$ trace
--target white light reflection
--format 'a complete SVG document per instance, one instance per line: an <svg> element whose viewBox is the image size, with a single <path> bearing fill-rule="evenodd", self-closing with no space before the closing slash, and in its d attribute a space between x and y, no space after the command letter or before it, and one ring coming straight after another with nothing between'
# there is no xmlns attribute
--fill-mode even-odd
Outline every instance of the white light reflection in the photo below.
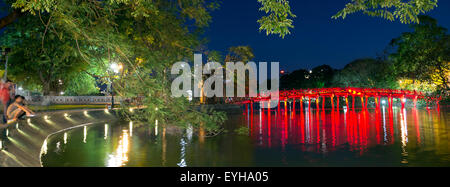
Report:
<svg viewBox="0 0 450 187"><path fill-rule="evenodd" d="M180 162L176 164L180 167L187 167L186 161L185 160L185 156L186 144L187 144L184 139L185 138L181 138L180 145L181 145L180 154Z"/></svg>
<svg viewBox="0 0 450 187"><path fill-rule="evenodd" d="M406 109L403 109L401 113L400 114L401 119L400 120L401 129L402 145L405 146L408 141L407 123L406 118Z"/></svg>
<svg viewBox="0 0 450 187"><path fill-rule="evenodd" d="M260 117L259 122L259 135L258 140L259 138L259 143L261 146L263 142L262 141L262 109L260 109L260 112L259 119Z"/></svg>
<svg viewBox="0 0 450 187"><path fill-rule="evenodd" d="M309 108L308 106L305 110L305 117L306 115L305 124L306 122L305 126L305 130L306 140L307 143L311 143L310 130L310 121L309 117L310 118L309 114L310 114Z"/></svg>
<svg viewBox="0 0 450 187"><path fill-rule="evenodd" d="M44 140L43 147L42 145L41 152L43 155L47 154L48 149L47 144L47 140L48 139Z"/></svg>
<svg viewBox="0 0 450 187"><path fill-rule="evenodd" d="M405 164L408 163L407 156L408 158L408 153L406 149L407 144L408 142L408 138L406 114L406 109L403 109L401 113L400 114L401 120L400 118L401 126L402 147L402 155L403 157L401 163Z"/></svg>
<svg viewBox="0 0 450 187"><path fill-rule="evenodd" d="M108 137L108 124L105 124L104 129L104 139L106 140Z"/></svg>
<svg viewBox="0 0 450 187"><path fill-rule="evenodd" d="M155 120L155 136L159 135L158 134L158 120Z"/></svg>
<svg viewBox="0 0 450 187"><path fill-rule="evenodd" d="M64 145L65 144L67 144L68 135L67 132L65 132L63 138Z"/></svg>
<svg viewBox="0 0 450 187"><path fill-rule="evenodd" d="M130 137L134 136L133 135L133 122L131 121L130 120L129 125Z"/></svg>
<svg viewBox="0 0 450 187"><path fill-rule="evenodd" d="M188 140L191 140L193 135L193 128L191 124L189 124L187 129L186 130L186 136Z"/></svg>
<svg viewBox="0 0 450 187"><path fill-rule="evenodd" d="M109 156L107 166L110 167L119 167L123 166L128 162L129 142L129 135L127 130L123 130L119 142L119 144L114 154L107 155Z"/></svg>
<svg viewBox="0 0 450 187"><path fill-rule="evenodd" d="M386 125L386 117L385 112L386 114L385 110L385 106L382 107L383 117L383 126L384 138L384 142L387 142L387 138Z"/></svg>
<svg viewBox="0 0 450 187"><path fill-rule="evenodd" d="M87 133L87 126L84 126L83 132L84 136L83 139L83 143L86 143Z"/></svg>

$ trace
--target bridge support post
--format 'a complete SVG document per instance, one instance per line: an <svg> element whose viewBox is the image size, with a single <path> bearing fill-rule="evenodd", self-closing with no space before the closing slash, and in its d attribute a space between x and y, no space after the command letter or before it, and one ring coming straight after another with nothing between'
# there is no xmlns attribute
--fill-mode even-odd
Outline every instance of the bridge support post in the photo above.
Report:
<svg viewBox="0 0 450 187"><path fill-rule="evenodd" d="M304 97L303 96L301 97L299 103L300 101L300 110L303 111L303 99Z"/></svg>
<svg viewBox="0 0 450 187"><path fill-rule="evenodd" d="M319 110L320 109L319 104L319 96L316 96L316 110Z"/></svg>
<svg viewBox="0 0 450 187"><path fill-rule="evenodd" d="M333 111L334 109L334 95L333 95L329 98L331 98L331 107Z"/></svg>
<svg viewBox="0 0 450 187"><path fill-rule="evenodd" d="M287 105L287 98L284 102L285 111L286 113L288 108Z"/></svg>
<svg viewBox="0 0 450 187"><path fill-rule="evenodd" d="M403 96L401 97L401 101L402 109L406 108L405 107L406 100L405 96Z"/></svg>
<svg viewBox="0 0 450 187"><path fill-rule="evenodd" d="M280 113L281 103L280 99L279 101L278 99L278 105L277 107L278 111L278 115Z"/></svg>
<svg viewBox="0 0 450 187"><path fill-rule="evenodd" d="M365 102L365 108L369 107L368 106L368 101L369 97L367 96L366 95Z"/></svg>
<svg viewBox="0 0 450 187"><path fill-rule="evenodd" d="M349 107L348 96L345 96L345 99L347 110L349 110Z"/></svg>
<svg viewBox="0 0 450 187"><path fill-rule="evenodd" d="M252 115L253 113L253 101L251 101L250 105L250 109Z"/></svg>
<svg viewBox="0 0 450 187"><path fill-rule="evenodd" d="M389 96L388 99L388 106L390 110L393 106L392 107L393 103L392 101L393 101L391 96Z"/></svg>
<svg viewBox="0 0 450 187"><path fill-rule="evenodd" d="M355 107L355 97L353 94L352 99L352 108L354 111Z"/></svg>
<svg viewBox="0 0 450 187"><path fill-rule="evenodd" d="M414 108L418 107L417 106L417 97L416 95L413 101L414 105Z"/></svg>
<svg viewBox="0 0 450 187"><path fill-rule="evenodd" d="M324 96L322 96L322 110L325 111L325 107L326 97Z"/></svg>
<svg viewBox="0 0 450 187"><path fill-rule="evenodd" d="M365 104L364 97L363 96L359 97L361 98L361 106L364 110L365 108Z"/></svg>
<svg viewBox="0 0 450 187"><path fill-rule="evenodd" d="M375 105L378 110L380 107L380 100L381 102L380 97L375 97Z"/></svg>

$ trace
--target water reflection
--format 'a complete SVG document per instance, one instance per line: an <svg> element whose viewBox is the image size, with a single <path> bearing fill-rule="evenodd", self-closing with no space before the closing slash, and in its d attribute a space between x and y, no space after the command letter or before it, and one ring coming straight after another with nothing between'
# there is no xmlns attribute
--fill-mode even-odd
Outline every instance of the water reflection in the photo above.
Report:
<svg viewBox="0 0 450 187"><path fill-rule="evenodd" d="M258 146L267 148L276 147L283 149L288 145L309 145L302 151L312 151L318 153L325 153L333 151L342 146L349 146L350 151L356 151L362 154L372 147L379 145L390 145L395 143L397 134L398 133L401 145L402 155L408 157L407 147L409 143L418 144L427 137L439 137L438 130L443 129L448 135L446 123L437 120L432 128L426 127L427 122L421 122L419 116L419 111L416 109L386 109L384 106L380 109L350 110L345 109L340 111L334 110L328 111L312 109L308 107L304 109L293 112L292 110L260 110L257 116L251 114L243 119L246 120L245 124L250 124L257 123L257 126L249 125L250 129L250 137L256 142ZM429 109L427 118L440 115L439 111L430 111ZM431 133L424 136L424 131ZM409 142L412 135L414 142ZM419 126L424 123L424 127Z"/></svg>
<svg viewBox="0 0 450 187"><path fill-rule="evenodd" d="M343 111L317 109L313 99L303 109L300 102L295 108L293 103L271 110L266 109L248 110L244 113L230 115L226 125L227 132L214 137L202 139L196 135L200 133L189 125L187 129L179 134L164 124L158 124L157 120L154 125L125 122L102 124L76 129L53 136L43 145L43 166L169 166L173 167L202 166L308 166L450 166L450 145L448 140L450 133L450 124L446 122L449 113L444 111L449 109L431 110L402 109L383 106L378 109L354 110L342 105ZM242 127L248 127L250 133L244 136L234 130Z"/></svg>
<svg viewBox="0 0 450 187"><path fill-rule="evenodd" d="M128 163L129 142L129 137L128 130L122 130L122 134L120 137L119 143L114 153L109 155L108 156L107 166L110 167L120 167L126 165L127 161Z"/></svg>

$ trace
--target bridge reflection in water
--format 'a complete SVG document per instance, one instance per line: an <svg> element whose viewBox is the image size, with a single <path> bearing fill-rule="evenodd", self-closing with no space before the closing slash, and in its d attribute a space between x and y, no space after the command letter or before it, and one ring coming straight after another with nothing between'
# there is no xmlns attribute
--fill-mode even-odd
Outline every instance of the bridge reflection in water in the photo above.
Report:
<svg viewBox="0 0 450 187"><path fill-rule="evenodd" d="M439 133L448 134L445 119L441 120L440 110L432 110L420 111L417 109L393 108L382 106L384 107L373 109L351 110L319 110L304 108L306 109L291 110L287 108L279 110L275 109L262 109L256 110L252 113L246 109L245 118L245 122L248 126L250 135L258 146L269 148L279 147L284 150L287 145L299 145L308 151L320 153L325 153L337 150L339 147L346 146L352 151L358 152L362 154L368 150L368 148L379 145L390 145L396 143L401 143L402 149L402 155L407 154L406 146L420 146L426 144L436 144L436 146L448 146L448 143L440 144L436 137L440 137Z"/></svg>

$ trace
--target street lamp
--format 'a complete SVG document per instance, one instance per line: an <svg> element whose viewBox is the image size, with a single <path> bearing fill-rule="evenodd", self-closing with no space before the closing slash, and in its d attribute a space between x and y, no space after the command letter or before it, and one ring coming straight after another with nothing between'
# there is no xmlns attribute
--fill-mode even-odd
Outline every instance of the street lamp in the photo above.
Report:
<svg viewBox="0 0 450 187"><path fill-rule="evenodd" d="M110 66L111 69L114 74L118 74L123 68L123 65L122 64L112 63ZM111 87L110 85L111 93L111 109L114 109L114 96L113 83L114 77L110 79L111 83Z"/></svg>

